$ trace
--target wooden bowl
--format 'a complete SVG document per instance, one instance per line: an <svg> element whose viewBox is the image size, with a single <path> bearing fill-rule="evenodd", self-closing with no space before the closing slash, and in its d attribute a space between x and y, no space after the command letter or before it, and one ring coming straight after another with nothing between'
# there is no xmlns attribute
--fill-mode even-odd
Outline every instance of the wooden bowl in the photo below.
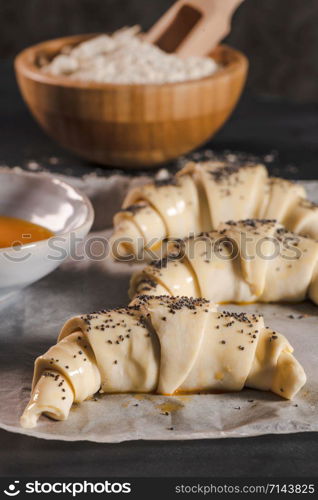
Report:
<svg viewBox="0 0 318 500"><path fill-rule="evenodd" d="M36 119L47 132L51 136L63 146L84 158L105 165L135 168L153 166L171 160L197 147L206 141L222 126L233 110L241 93L247 75L248 63L246 57L239 52L225 45L218 46L211 55L222 65L221 69L211 76L192 81L159 85L150 84L126 85L84 82L71 80L65 77L50 76L40 70L39 59L44 56L50 59L66 45L74 46L95 35L80 35L47 41L31 47L23 51L16 57L15 68L18 82L24 99Z"/></svg>

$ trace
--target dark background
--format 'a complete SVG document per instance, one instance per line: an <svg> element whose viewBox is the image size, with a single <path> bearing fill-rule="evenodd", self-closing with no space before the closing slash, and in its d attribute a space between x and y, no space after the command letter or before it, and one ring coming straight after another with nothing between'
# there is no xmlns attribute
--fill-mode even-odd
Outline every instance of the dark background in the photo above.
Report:
<svg viewBox="0 0 318 500"><path fill-rule="evenodd" d="M249 87L259 93L283 96L298 100L318 100L318 0L245 0L235 15L232 32L228 39L229 43L245 52L249 57L251 64ZM0 57L5 58L15 55L18 51L27 46L46 39L77 33L111 31L126 25L141 24L145 30L172 4L173 0L0 0Z"/></svg>

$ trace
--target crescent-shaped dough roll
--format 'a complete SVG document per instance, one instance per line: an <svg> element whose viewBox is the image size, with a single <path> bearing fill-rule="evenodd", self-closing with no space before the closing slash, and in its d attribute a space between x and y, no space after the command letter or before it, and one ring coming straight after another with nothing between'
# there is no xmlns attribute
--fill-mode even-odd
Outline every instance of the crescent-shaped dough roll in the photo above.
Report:
<svg viewBox="0 0 318 500"><path fill-rule="evenodd" d="M99 312L73 318L64 325L57 344L36 360L31 398L21 418L21 426L34 428L40 415L45 414L57 420L66 420L73 402L80 402L91 397L98 391L106 393L126 393L135 392L169 394L205 391L216 392L239 391L245 386L271 391L290 400L305 383L306 377L303 369L292 354L293 350L284 336L265 327L262 316L220 312L209 300L183 297L155 296L138 296L127 308Z"/></svg>
<svg viewBox="0 0 318 500"><path fill-rule="evenodd" d="M134 273L131 280L129 294L131 298L139 294L156 295L164 289L168 295L174 296L179 295L198 297L205 297L216 303L235 303L301 301L308 297L318 305L318 242L287 231L283 226L272 220L247 220L220 224L219 230L189 238L171 247L170 252L164 259L153 262L145 268Z"/></svg>
<svg viewBox="0 0 318 500"><path fill-rule="evenodd" d="M115 258L124 260L127 256L148 261L163 255L160 246L163 239L180 239L217 229L221 223L231 220L254 219L274 219L283 224L288 230L318 239L318 206L307 201L305 189L301 185L278 178L269 178L265 166L258 164L235 165L212 161L195 163L190 162L172 178L164 181L155 181L129 191L123 203L123 209L114 216L114 232L111 239L112 252ZM143 252L144 248L156 253Z"/></svg>
<svg viewBox="0 0 318 500"><path fill-rule="evenodd" d="M124 208L115 215L114 222L116 225L116 238L112 237L110 243L113 255L119 260L123 260L131 255L137 258L142 257L145 247L149 247L149 250L154 251L158 240L158 235L160 240L166 235L166 229L163 220L153 208L144 202L138 202Z"/></svg>
<svg viewBox="0 0 318 500"><path fill-rule="evenodd" d="M32 428L36 426L39 417L44 414L56 420L63 420L67 419L69 412L74 401L74 394L71 386L65 377L62 376L60 372L51 370L44 370L41 374L32 391L31 398L25 411L20 420L22 428Z"/></svg>
<svg viewBox="0 0 318 500"><path fill-rule="evenodd" d="M299 198L293 207L293 210L289 212L285 215L284 221L284 225L289 228L292 228L293 232L305 235L313 239L318 239L318 205L309 201L309 200L303 198Z"/></svg>
<svg viewBox="0 0 318 500"><path fill-rule="evenodd" d="M261 195L268 180L266 168L262 165L258 165L248 164L243 167L229 165L219 162L209 162L205 163L191 163L185 166L183 170L177 176L182 178L184 174L192 176L200 187L207 201L207 207L210 218L209 226L206 230L216 229L220 223L232 219L235 214L235 219L245 219L251 217L255 214L259 215L261 206Z"/></svg>

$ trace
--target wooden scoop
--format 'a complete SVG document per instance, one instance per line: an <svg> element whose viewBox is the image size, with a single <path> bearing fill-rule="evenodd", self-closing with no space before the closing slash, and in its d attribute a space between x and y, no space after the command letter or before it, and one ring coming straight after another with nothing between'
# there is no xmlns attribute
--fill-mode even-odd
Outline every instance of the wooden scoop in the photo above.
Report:
<svg viewBox="0 0 318 500"><path fill-rule="evenodd" d="M147 42L154 44L166 52L177 54L182 57L197 56L207 56L215 47L230 31L232 15L236 9L244 0L178 0L159 20L145 35L144 38Z"/></svg>

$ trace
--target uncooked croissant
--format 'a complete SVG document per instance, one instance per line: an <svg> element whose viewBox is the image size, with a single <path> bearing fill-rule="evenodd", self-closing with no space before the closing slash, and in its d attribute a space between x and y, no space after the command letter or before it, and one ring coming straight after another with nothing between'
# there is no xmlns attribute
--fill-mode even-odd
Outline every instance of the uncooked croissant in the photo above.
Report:
<svg viewBox="0 0 318 500"><path fill-rule="evenodd" d="M212 161L201 163L189 163L169 181L156 181L130 191L125 198L122 210L114 216L114 232L111 242L113 255L119 259L130 255L147 260L147 255L142 251L145 247L153 253L160 247L160 241L166 238L182 238L217 229L220 223L230 220L239 220L249 218L276 219L291 231L318 239L318 206L308 201L303 187L298 184L278 178L269 178L267 170L263 165L248 164L243 166L235 166Z"/></svg>
<svg viewBox="0 0 318 500"><path fill-rule="evenodd" d="M135 392L168 394L204 391L239 391L245 386L262 390L269 390L287 399L291 399L305 383L306 377L303 369L292 354L293 349L284 336L264 326L262 316L218 312L213 304L204 299L139 296L128 308L105 311L71 319L65 325L60 334L58 343L36 360L31 398L21 418L21 426L34 428L40 415L45 414L58 420L67 419L72 403L81 402L93 395L99 390L106 393L126 393Z"/></svg>
<svg viewBox="0 0 318 500"><path fill-rule="evenodd" d="M216 303L243 303L260 302L301 301L308 297L318 305L318 242L289 232L275 221L261 220L246 220L221 224L219 230L203 234L198 237L189 238L172 246L167 257L160 261L155 261L133 275L129 293L131 298L139 294L161 295L165 294L174 296L181 295L192 297L205 297Z"/></svg>

